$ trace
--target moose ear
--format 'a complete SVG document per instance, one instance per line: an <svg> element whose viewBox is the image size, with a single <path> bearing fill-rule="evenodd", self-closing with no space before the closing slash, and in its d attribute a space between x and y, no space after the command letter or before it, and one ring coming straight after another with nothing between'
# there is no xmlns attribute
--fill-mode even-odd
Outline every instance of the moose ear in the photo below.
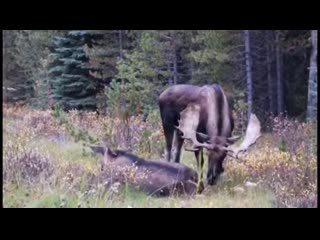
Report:
<svg viewBox="0 0 320 240"><path fill-rule="evenodd" d="M90 147L93 152L95 153L99 153L103 155L105 154L106 148L103 146L95 145L91 145Z"/></svg>
<svg viewBox="0 0 320 240"><path fill-rule="evenodd" d="M232 144L239 140L241 137L242 136L235 136L227 138L227 142L230 144Z"/></svg>
<svg viewBox="0 0 320 240"><path fill-rule="evenodd" d="M199 133L201 132L196 132L197 136L199 136L201 140L201 141L205 142L203 141L208 141L210 139L208 135L207 134Z"/></svg>
<svg viewBox="0 0 320 240"><path fill-rule="evenodd" d="M117 157L117 153L109 148L106 148L106 151L108 155L113 157Z"/></svg>

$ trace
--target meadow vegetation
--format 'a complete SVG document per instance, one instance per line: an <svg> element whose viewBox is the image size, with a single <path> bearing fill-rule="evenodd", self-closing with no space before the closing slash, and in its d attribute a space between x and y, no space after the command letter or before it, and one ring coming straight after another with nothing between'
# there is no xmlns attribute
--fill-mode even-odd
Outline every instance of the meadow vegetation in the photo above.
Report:
<svg viewBox="0 0 320 240"><path fill-rule="evenodd" d="M187 207L317 207L317 132L315 123L303 123L280 116L271 120L272 133L264 133L258 143L247 152L240 156L242 160L237 161L229 158L225 160L225 172L218 181L217 185L207 187L203 193L199 195L184 197L155 198L138 191L125 184L110 180L109 176L100 171L99 160L101 156L94 155L88 146L94 144L103 142L112 148L125 149L141 157L164 160L164 139L158 110L151 111L146 120L139 116L131 116L126 126L118 118L76 111L64 112L58 109L42 111L16 105L7 105L3 104L3 201L4 207ZM196 163L193 153L183 152L181 162L195 169Z"/></svg>

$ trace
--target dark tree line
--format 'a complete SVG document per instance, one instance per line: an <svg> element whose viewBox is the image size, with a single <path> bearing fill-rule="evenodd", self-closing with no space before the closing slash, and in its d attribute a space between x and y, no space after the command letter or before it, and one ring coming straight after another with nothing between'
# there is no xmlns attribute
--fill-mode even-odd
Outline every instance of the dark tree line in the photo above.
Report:
<svg viewBox="0 0 320 240"><path fill-rule="evenodd" d="M157 97L162 90L169 85L189 83L198 85L216 83L220 83L229 96L233 96L234 107L244 113L255 112L263 118L271 113L275 115L284 112L293 117L316 119L317 108L317 30L160 30L85 30L81 31L67 30L60 31L6 30L3 34L3 51L4 57L3 70L3 84L4 100L8 102L22 101L38 107L49 107L50 100L61 105L66 109L100 110L118 109L122 106L128 107L130 102L134 102L134 112L140 113L146 111L138 103L142 95L148 96L148 101L140 101L149 106L155 106ZM111 97L126 100L118 101L119 107L112 107ZM118 93L118 97L110 93L110 89ZM241 116L245 120L247 113ZM129 98L124 95L130 93Z"/></svg>

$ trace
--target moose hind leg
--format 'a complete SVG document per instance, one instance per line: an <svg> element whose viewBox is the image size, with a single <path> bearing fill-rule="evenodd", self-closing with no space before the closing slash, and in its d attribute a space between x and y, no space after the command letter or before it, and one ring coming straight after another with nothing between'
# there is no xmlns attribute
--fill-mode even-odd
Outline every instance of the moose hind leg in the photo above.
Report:
<svg viewBox="0 0 320 240"><path fill-rule="evenodd" d="M166 159L169 163L170 162L172 157L171 155L172 145L174 129L165 125L163 127L164 129L164 133L166 142L166 146L165 151Z"/></svg>
<svg viewBox="0 0 320 240"><path fill-rule="evenodd" d="M160 112L162 123L164 133L165 137L166 144L165 149L166 160L169 162L171 161L172 157L171 151L172 149L172 144L175 128L174 129L175 122L175 118L174 114L170 108L170 107L161 104L159 105L160 109Z"/></svg>

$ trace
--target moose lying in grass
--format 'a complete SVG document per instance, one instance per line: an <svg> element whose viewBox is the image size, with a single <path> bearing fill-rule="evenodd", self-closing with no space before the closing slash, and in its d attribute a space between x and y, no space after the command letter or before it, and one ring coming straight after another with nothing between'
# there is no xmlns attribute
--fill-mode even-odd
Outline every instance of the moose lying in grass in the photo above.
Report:
<svg viewBox="0 0 320 240"><path fill-rule="evenodd" d="M182 195L186 194L189 195L202 192L204 188L203 185L197 185L198 177L197 172L182 164L156 160L145 160L125 151L117 150L112 150L103 146L90 146L95 153L99 153L103 155L101 162L101 168L102 172L108 174L110 177L112 182L126 182L130 185L153 196L159 196Z"/></svg>

